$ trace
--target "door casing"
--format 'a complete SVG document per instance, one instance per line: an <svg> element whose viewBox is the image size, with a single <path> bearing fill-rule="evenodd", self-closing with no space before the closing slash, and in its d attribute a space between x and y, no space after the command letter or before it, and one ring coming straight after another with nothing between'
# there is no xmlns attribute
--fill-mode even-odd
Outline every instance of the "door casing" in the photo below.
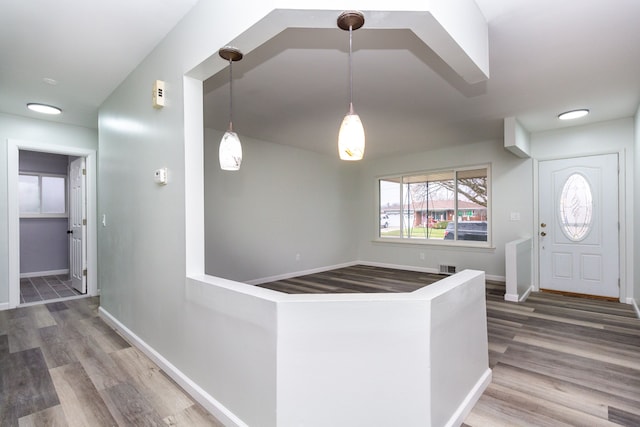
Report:
<svg viewBox="0 0 640 427"><path fill-rule="evenodd" d="M87 295L98 296L97 272L97 150L61 145L57 145L44 142L7 139L7 173L8 186L7 190L8 206L8 234L9 246L8 259L9 299L8 304L10 309L18 306L20 302L20 262L18 176L19 172L19 150L27 150L82 157L86 158L87 182L86 190L87 202Z"/></svg>
<svg viewBox="0 0 640 427"><path fill-rule="evenodd" d="M620 227L618 244L619 255L620 292L619 301L630 304L633 302L628 289L627 278L627 228L626 222L627 214L627 193L626 186L627 154L625 149L620 150L591 152L583 154L577 153L573 156L540 157L533 160L533 207L534 219L531 231L533 238L533 285L534 291L540 291L540 279L539 270L540 266L539 251L540 247L539 243L538 234L540 220L539 213L539 161L554 160L569 159L593 155L618 154L619 175L618 198L618 207Z"/></svg>

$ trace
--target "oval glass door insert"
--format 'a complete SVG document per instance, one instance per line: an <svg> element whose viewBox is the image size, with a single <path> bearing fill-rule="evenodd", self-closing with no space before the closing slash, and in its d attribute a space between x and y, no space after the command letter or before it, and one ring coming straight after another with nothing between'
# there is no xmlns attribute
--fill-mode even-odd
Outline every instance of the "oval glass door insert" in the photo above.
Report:
<svg viewBox="0 0 640 427"><path fill-rule="evenodd" d="M568 239L575 241L581 241L586 237L592 228L593 210L593 200L591 188L584 176L578 173L574 173L568 177L563 187L560 197L559 212L561 223L561 228Z"/></svg>

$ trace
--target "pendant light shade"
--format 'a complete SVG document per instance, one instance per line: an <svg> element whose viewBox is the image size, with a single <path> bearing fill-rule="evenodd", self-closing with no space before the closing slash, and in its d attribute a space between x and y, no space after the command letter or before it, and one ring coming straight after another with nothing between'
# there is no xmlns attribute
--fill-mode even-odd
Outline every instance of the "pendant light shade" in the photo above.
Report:
<svg viewBox="0 0 640 427"><path fill-rule="evenodd" d="M365 138L364 129L360 117L356 114L350 111L344 118L340 127L338 142L339 155L341 160L347 160L351 161L360 160L363 158L365 146Z"/></svg>
<svg viewBox="0 0 640 427"><path fill-rule="evenodd" d="M340 127L338 141L339 159L353 161L360 160L364 157L365 143L365 138L364 129L359 116L354 112L353 105L352 53L352 31L360 28L364 23L364 17L362 13L357 11L345 11L338 17L337 24L339 28L349 31L349 112L345 116Z"/></svg>
<svg viewBox="0 0 640 427"><path fill-rule="evenodd" d="M242 160L242 150L241 143L237 135L233 130L233 86L232 65L234 61L238 61L242 59L243 55L239 50L233 47L227 46L219 50L219 55L224 59L229 61L229 74L230 86L229 109L229 125L228 129L223 136L219 148L219 161L221 170L235 171L239 170Z"/></svg>
<svg viewBox="0 0 640 427"><path fill-rule="evenodd" d="M234 171L239 170L242 160L242 149L240 140L235 132L228 130L223 136L219 148L219 160L221 169L224 170Z"/></svg>

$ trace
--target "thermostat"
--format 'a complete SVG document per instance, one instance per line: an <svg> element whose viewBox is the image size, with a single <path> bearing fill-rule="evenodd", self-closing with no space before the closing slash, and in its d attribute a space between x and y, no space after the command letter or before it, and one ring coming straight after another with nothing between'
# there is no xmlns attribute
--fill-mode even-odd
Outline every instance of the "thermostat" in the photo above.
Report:
<svg viewBox="0 0 640 427"><path fill-rule="evenodd" d="M155 182L160 185L165 185L168 183L167 172L167 168L160 168L162 169L157 169L154 173L154 182Z"/></svg>

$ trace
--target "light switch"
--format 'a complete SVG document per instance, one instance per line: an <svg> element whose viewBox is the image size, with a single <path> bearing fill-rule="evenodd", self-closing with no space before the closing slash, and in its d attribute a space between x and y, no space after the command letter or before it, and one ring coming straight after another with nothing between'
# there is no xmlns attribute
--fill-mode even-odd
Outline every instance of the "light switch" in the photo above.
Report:
<svg viewBox="0 0 640 427"><path fill-rule="evenodd" d="M160 80L156 80L153 85L152 100L152 106L157 109L165 107L165 82Z"/></svg>
<svg viewBox="0 0 640 427"><path fill-rule="evenodd" d="M157 169L154 173L154 182L155 182L160 185L167 185L168 181L168 177L167 168L160 168L162 169Z"/></svg>

